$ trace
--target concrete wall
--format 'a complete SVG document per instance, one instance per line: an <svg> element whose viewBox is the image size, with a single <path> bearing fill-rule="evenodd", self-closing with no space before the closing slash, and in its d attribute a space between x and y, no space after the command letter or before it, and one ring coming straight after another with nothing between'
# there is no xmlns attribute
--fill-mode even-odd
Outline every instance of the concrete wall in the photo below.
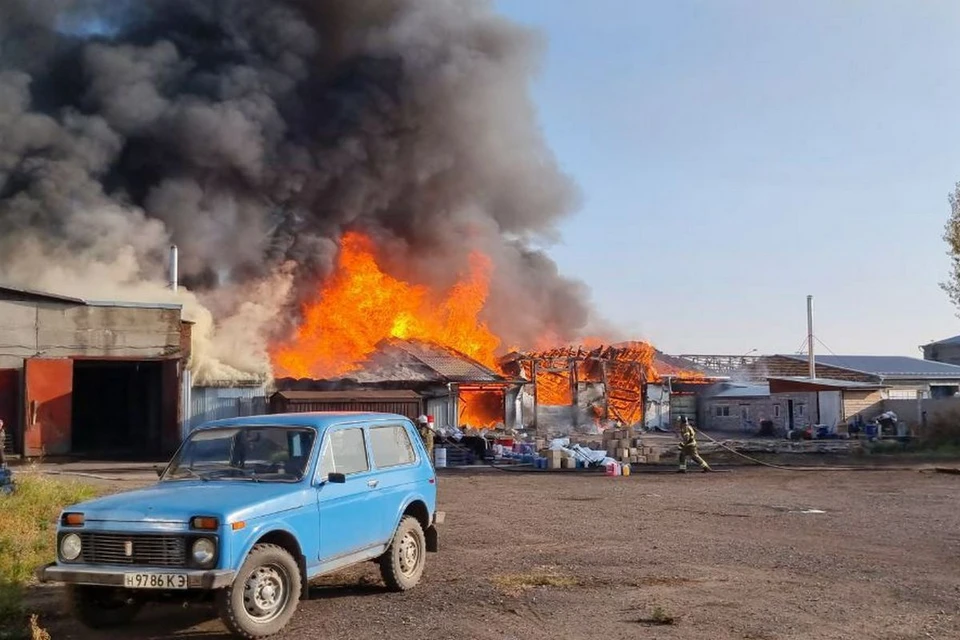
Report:
<svg viewBox="0 0 960 640"><path fill-rule="evenodd" d="M54 302L33 302L0 300L0 368L22 368L24 358L37 357L55 358L64 357L117 357L150 359L176 355L180 353L180 310L130 307L85 306Z"/></svg>
<svg viewBox="0 0 960 640"><path fill-rule="evenodd" d="M155 308L128 306L103 306L44 300L2 298L0 302L0 369L15 372L16 386L1 391L8 396L15 392L15 418L7 423L16 434L17 441L26 445L34 427L24 426L24 361L31 358L65 359L72 358L111 358L140 359L177 358L181 353L181 320L179 308ZM162 418L165 433L177 440L177 366L167 368L165 363L162 375L164 397ZM58 453L67 442L68 428L58 441L44 444L48 453ZM41 415L49 403L42 403L37 407ZM70 424L69 394L65 410Z"/></svg>
<svg viewBox="0 0 960 640"><path fill-rule="evenodd" d="M775 394L765 397L746 398L728 397L706 397L701 399L700 408L700 423L705 430L728 433L749 434L759 432L761 420L771 420L777 433L785 433L789 425L788 412L789 400L794 400L794 428L804 428L810 426L816 420L817 400L815 393L792 393L790 394ZM717 407L728 407L729 416L717 416ZM746 420L742 414L742 410L745 406L747 413Z"/></svg>

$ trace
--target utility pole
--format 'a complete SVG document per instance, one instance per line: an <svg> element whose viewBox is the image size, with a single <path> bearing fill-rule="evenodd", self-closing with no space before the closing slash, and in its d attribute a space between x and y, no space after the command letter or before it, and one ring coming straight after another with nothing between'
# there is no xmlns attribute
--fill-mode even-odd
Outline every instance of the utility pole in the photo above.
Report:
<svg viewBox="0 0 960 640"><path fill-rule="evenodd" d="M807 299L808 338L808 352L809 378L812 380L816 378L814 346L813 315L813 296L808 294Z"/></svg>

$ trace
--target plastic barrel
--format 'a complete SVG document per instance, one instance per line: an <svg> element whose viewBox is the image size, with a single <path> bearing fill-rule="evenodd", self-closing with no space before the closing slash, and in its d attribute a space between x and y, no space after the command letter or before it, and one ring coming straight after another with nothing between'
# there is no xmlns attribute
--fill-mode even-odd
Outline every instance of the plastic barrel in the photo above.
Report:
<svg viewBox="0 0 960 640"><path fill-rule="evenodd" d="M434 449L435 465L436 468L445 468L447 465L447 449L442 447Z"/></svg>

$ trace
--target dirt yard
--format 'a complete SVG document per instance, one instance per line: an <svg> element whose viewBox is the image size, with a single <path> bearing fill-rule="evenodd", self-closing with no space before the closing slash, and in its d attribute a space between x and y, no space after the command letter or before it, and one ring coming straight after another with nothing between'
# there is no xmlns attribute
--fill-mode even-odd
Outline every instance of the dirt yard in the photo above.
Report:
<svg viewBox="0 0 960 640"><path fill-rule="evenodd" d="M618 478L579 474L525 474L490 471L446 474L440 479L441 508L447 512L442 553L431 555L423 584L413 592L398 595L384 592L373 564L331 577L316 585L283 637L293 639L442 638L459 639L606 638L711 639L915 639L960 637L960 477L914 471L848 471L788 472L769 469L737 469L712 475L660 473ZM45 623L53 638L223 638L224 630L209 609L156 607L144 611L133 628L108 635L86 633L55 609L59 593L48 589L34 595L44 601Z"/></svg>

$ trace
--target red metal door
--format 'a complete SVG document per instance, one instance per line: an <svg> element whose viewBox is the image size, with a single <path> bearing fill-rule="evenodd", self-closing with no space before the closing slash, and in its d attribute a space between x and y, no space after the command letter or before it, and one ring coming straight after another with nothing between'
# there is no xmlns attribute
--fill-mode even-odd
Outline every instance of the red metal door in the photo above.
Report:
<svg viewBox="0 0 960 640"><path fill-rule="evenodd" d="M25 393L24 452L26 456L61 455L70 452L72 433L71 427L73 376L73 362L69 359L50 359L33 358L25 360Z"/></svg>
<svg viewBox="0 0 960 640"><path fill-rule="evenodd" d="M0 420L4 422L5 440L5 449L8 455L19 451L19 432L18 407L20 369L0 369Z"/></svg>

